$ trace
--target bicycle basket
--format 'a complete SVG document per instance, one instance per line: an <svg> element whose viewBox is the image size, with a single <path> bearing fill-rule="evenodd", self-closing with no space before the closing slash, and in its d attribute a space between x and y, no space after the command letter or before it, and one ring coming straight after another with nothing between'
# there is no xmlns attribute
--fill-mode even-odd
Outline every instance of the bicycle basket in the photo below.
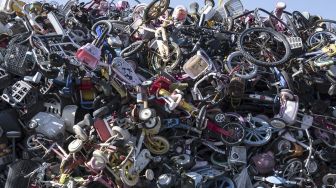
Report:
<svg viewBox="0 0 336 188"><path fill-rule="evenodd" d="M3 64L4 62L5 57L6 53L6 49L4 48L0 48L0 64Z"/></svg>
<svg viewBox="0 0 336 188"><path fill-rule="evenodd" d="M35 64L34 58L28 47L23 45L15 44L10 43L7 48L3 66L5 70L13 74L21 76L25 76L28 75L33 68Z"/></svg>
<svg viewBox="0 0 336 188"><path fill-rule="evenodd" d="M240 15L244 13L244 8L242 3L241 0L228 0L228 2L224 3L224 8L227 12L225 13L227 14L226 17L231 17Z"/></svg>
<svg viewBox="0 0 336 188"><path fill-rule="evenodd" d="M33 87L24 81L20 80L21 81L18 81L13 85L5 89L4 90L2 95L1 98L8 103L13 107L20 108L27 108L33 105L37 102L37 93L38 92L34 91Z"/></svg>
<svg viewBox="0 0 336 188"><path fill-rule="evenodd" d="M287 41L288 41L292 50L294 49L298 49L303 47L303 43L301 38L299 37L287 37Z"/></svg>
<svg viewBox="0 0 336 188"><path fill-rule="evenodd" d="M183 69L186 74L193 79L197 79L200 76L211 70L212 66L211 61L210 63L209 58L206 54L206 53L202 51L198 51L197 54L192 57L184 64Z"/></svg>

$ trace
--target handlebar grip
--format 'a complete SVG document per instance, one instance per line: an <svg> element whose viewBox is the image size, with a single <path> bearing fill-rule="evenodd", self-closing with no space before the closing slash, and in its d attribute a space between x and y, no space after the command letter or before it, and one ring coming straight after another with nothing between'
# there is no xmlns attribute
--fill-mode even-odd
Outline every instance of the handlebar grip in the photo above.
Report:
<svg viewBox="0 0 336 188"><path fill-rule="evenodd" d="M265 177L253 176L254 181L255 180L262 181L264 178Z"/></svg>

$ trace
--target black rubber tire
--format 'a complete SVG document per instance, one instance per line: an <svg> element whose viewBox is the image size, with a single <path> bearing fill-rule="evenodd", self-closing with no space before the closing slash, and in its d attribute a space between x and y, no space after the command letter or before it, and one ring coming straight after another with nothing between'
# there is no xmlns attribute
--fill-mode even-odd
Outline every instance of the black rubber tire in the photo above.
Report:
<svg viewBox="0 0 336 188"><path fill-rule="evenodd" d="M127 47L123 49L120 53L121 56L124 57L128 57L134 54L140 50L144 46L144 42L142 39L141 41L137 41L131 44Z"/></svg>
<svg viewBox="0 0 336 188"><path fill-rule="evenodd" d="M301 18L300 22L301 21L300 25L301 24L303 26L303 30L304 28L305 30L310 28L310 25L308 20L303 16L301 12L297 11L294 11L292 14L295 21L296 22L298 22L298 19Z"/></svg>
<svg viewBox="0 0 336 188"><path fill-rule="evenodd" d="M299 33L297 29L297 28L293 22L292 18L290 18L288 14L284 14L285 19L287 20L287 24L293 35L299 37Z"/></svg>
<svg viewBox="0 0 336 188"><path fill-rule="evenodd" d="M244 141L245 135L245 130L242 124L233 122L229 122L231 123L227 123L220 127L224 129L226 127L230 125L232 126L236 126L235 129L236 130L242 131L241 132L240 138L235 138L236 140L232 141L234 140L229 140L229 137L221 136L219 136L221 141L227 145L231 146L238 145Z"/></svg>
<svg viewBox="0 0 336 188"><path fill-rule="evenodd" d="M267 67L272 67L281 65L285 63L290 59L291 53L291 49L289 44L286 38L281 34L271 29L267 28L248 28L250 29L246 29L239 37L238 42L238 48L239 50L248 61L257 65ZM265 32L270 34L276 37L284 44L286 52L284 56L281 60L274 62L267 62L259 60L255 58L246 51L243 46L243 38L248 34L251 32L255 32L253 31Z"/></svg>
<svg viewBox="0 0 336 188"><path fill-rule="evenodd" d="M143 16L143 20L146 24L147 23L152 20L156 19L160 16L168 9L170 2L170 0L154 0L145 8ZM156 12L156 14L154 16L150 15L149 14L150 11L156 3L160 2L158 1L163 1L163 7L161 6L161 8L159 12ZM159 3L161 4L161 2Z"/></svg>
<svg viewBox="0 0 336 188"><path fill-rule="evenodd" d="M324 23L328 23L335 24L336 27L336 21L334 20L322 19L320 20L319 20L314 23L315 27L318 27L320 25L318 24ZM336 32L336 31L331 31L327 30L327 31L332 32Z"/></svg>
<svg viewBox="0 0 336 188"><path fill-rule="evenodd" d="M315 48L313 49L320 48L321 48L331 43L332 43L336 42L334 40L330 40L330 39L334 39L336 38L336 34L335 32L327 31L319 31L314 33L310 36L309 37L307 40L307 45L311 48ZM325 42L322 43L322 42L315 44L317 43L313 43L313 39L316 37L320 36L318 35L324 35L323 39L327 38L327 40L321 40Z"/></svg>
<svg viewBox="0 0 336 188"><path fill-rule="evenodd" d="M239 51L238 51L231 53L227 58L227 60L225 64L225 69L230 73L234 69L233 62L234 58L241 56L242 56L241 52ZM233 73L237 76L243 79L247 79L246 80L254 78L257 74L258 68L256 65L251 63L250 65L254 67L252 71L245 74L244 75L239 73Z"/></svg>
<svg viewBox="0 0 336 188"><path fill-rule="evenodd" d="M168 72L172 72L177 66L180 62L182 58L182 53L177 43L171 42L169 45L169 51L177 58L174 60L170 60L168 65L164 66L166 67L161 66L161 60L160 62L161 57L159 56L152 56L154 59L152 63L153 66L155 70L159 70L162 69ZM157 47L156 51L158 53L152 53L154 54L158 54L161 52L157 51L158 50L159 50ZM154 58L157 57L158 59ZM173 49L170 49L171 48Z"/></svg>

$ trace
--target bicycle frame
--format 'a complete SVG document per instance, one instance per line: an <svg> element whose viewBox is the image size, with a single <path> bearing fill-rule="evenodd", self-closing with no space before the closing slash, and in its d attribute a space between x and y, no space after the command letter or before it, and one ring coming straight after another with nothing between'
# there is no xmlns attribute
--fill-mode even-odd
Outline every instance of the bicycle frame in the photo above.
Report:
<svg viewBox="0 0 336 188"><path fill-rule="evenodd" d="M160 56L165 63L171 60L170 59L171 54L169 50L169 40L168 35L166 29L172 22L168 20L163 20L163 23L158 28L154 29L141 25L134 31L141 29L148 31L155 34L155 38L156 40L151 44L151 48L156 49L158 49Z"/></svg>
<svg viewBox="0 0 336 188"><path fill-rule="evenodd" d="M206 120L202 128L210 131L222 136L226 136L227 137L232 136L233 133L224 130L221 127L214 123L209 120ZM150 92L152 92L156 93L156 97L157 95L159 100L160 98L158 97L171 98L170 96L173 95L165 89L160 86L168 84L166 83L162 83L165 82L164 80L159 80L158 82L154 82L150 90ZM179 107L189 113L191 116L198 117L199 110L194 106L192 104L188 103L182 99L179 101L175 101L173 100L174 96L172 99L177 105ZM162 101L157 101L158 103L162 103ZM160 84L160 81L161 83L163 84Z"/></svg>
<svg viewBox="0 0 336 188"><path fill-rule="evenodd" d="M326 67L330 66L334 64L334 61L319 62L315 61L317 59L321 57L327 57L331 59L333 59L333 57L335 54L336 50L335 45L333 45L329 47L327 46L325 47L320 50L313 52L309 52L304 54L296 60L300 61L300 63L305 64L309 64L310 61L314 60L314 65L319 68ZM295 77L305 72L304 71L302 65L300 68L301 69L296 72L292 74L293 79Z"/></svg>

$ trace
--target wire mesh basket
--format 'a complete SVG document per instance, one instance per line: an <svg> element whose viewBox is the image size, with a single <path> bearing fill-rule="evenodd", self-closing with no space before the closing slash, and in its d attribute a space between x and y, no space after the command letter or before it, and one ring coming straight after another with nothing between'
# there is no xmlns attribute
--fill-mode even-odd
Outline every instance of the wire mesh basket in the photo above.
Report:
<svg viewBox="0 0 336 188"><path fill-rule="evenodd" d="M57 35L36 36L38 35L32 37L32 40L35 47L32 51L33 51L34 57L36 61L39 65L49 65L50 63L49 55L52 54L57 54L65 59L70 61L70 63L77 63L73 61L75 59L75 55L77 51L80 46L73 42L73 41L69 36Z"/></svg>
<svg viewBox="0 0 336 188"><path fill-rule="evenodd" d="M21 80L19 81L18 81L13 85L5 89L4 90L2 95L1 98L8 103L13 107L19 108L22 109L30 107L36 103L37 101L37 93L32 86L27 83L27 82Z"/></svg>
<svg viewBox="0 0 336 188"><path fill-rule="evenodd" d="M28 75L33 68L35 64L34 58L28 47L23 45L10 43L7 48L3 66L5 70L13 74L21 76L25 76Z"/></svg>
<svg viewBox="0 0 336 188"><path fill-rule="evenodd" d="M5 60L6 50L5 48L0 48L0 64L3 64Z"/></svg>

